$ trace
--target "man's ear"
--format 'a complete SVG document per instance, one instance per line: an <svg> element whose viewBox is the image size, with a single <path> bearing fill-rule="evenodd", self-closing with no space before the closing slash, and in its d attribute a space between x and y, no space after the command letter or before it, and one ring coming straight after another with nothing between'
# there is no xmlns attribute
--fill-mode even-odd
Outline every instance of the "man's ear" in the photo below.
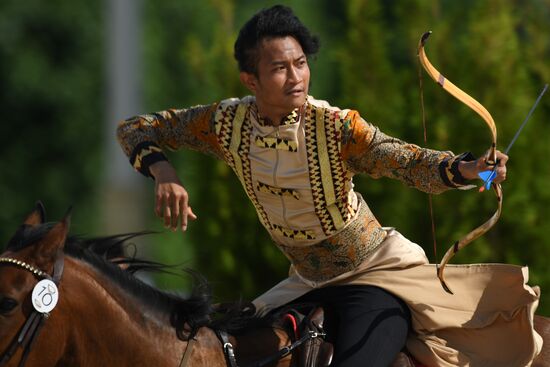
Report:
<svg viewBox="0 0 550 367"><path fill-rule="evenodd" d="M255 75L251 73L246 72L242 71L244 72L240 72L240 79L243 85L253 93L255 93L257 90L258 81Z"/></svg>

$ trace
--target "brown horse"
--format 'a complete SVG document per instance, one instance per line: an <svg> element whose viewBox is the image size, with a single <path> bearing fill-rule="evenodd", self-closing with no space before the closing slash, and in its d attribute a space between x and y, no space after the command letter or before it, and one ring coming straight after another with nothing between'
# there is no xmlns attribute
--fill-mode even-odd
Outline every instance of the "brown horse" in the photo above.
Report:
<svg viewBox="0 0 550 367"><path fill-rule="evenodd" d="M9 242L6 251L0 257L0 366L26 366L30 367L67 366L199 366L220 367L229 366L222 345L216 331L227 328L230 323L211 319L212 307L205 284L200 281L190 297L185 299L160 291L141 282L129 272L102 257L92 248L103 243L67 238L69 218L55 224L44 222L43 208L39 205L27 218ZM259 327L257 322L255 327L241 328L237 336L229 336L228 342L233 346L240 366L248 366L271 355L290 343L290 339L282 329L269 326ZM536 325L543 328L538 331L550 342L550 322L544 318L536 318ZM546 348L533 366L550 366L550 348ZM59 299L57 305L45 314L34 310L52 302L56 295ZM290 355L268 365L273 366L289 366L293 363ZM402 358L393 366L413 366L409 360ZM51 282L44 288L37 285L37 279L47 279ZM107 241L125 240L117 237L110 237Z"/></svg>
<svg viewBox="0 0 550 367"><path fill-rule="evenodd" d="M124 270L83 246L83 241L67 237L69 222L68 218L56 224L44 223L43 212L40 207L30 214L8 244L7 249L0 257L0 366L157 366L201 366L218 367L227 366L222 346L211 326L215 324L209 317L212 311L204 286L200 284L187 300L148 286ZM237 350L238 356L247 361L258 360L276 351L288 342L285 331L271 328L261 328L253 332L244 333L241 338L252 347L240 348L239 340L231 336L229 340ZM50 303L53 294L58 292L59 302L46 318L34 310L35 299L30 296L38 282L43 277L58 283L58 290L50 289L41 295L42 303ZM289 366L290 356L280 360L280 366ZM190 339L195 346L190 348Z"/></svg>

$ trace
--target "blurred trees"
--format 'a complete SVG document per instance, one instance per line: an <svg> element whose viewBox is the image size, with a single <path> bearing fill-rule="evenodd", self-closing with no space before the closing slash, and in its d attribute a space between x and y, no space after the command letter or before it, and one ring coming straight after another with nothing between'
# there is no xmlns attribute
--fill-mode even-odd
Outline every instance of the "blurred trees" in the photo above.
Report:
<svg viewBox="0 0 550 367"><path fill-rule="evenodd" d="M434 31L425 49L434 66L459 87L481 102L492 113L499 130L499 148L504 151L545 82L550 82L549 0L513 1L434 1L414 0L400 1L362 0L335 1L291 0L282 2L291 6L314 33L321 35L322 47L318 57L312 61L312 95L344 108L354 108L387 133L423 146L423 139L416 48L422 32ZM3 174L0 184L0 233L5 241L35 198L44 198L60 214L69 202L79 206L77 220L90 224L77 226L76 232L104 233L94 225L94 206L98 205L95 187L101 174L101 83L101 13L97 6L85 1L53 1L47 9L37 1L16 2L12 0L0 3L0 101L3 113L1 138ZM240 84L232 49L239 27L260 7L274 5L275 1L227 0L190 1L166 0L161 2L143 0L145 105L140 113L213 102L230 97L249 94ZM252 298L286 276L287 261L271 243L233 172L221 162L188 151L169 154L189 191L193 208L199 217L185 234L164 234L155 248L160 259L170 263L175 253L185 251L190 265L208 277L220 299ZM530 265L531 283L543 286L541 313L550 314L550 280L545 263L550 254L550 222L547 218L550 199L546 184L550 177L550 165L545 161L550 155L550 96L546 95L510 153L508 181L504 184L504 209L499 224L456 257L456 262L505 262ZM475 113L436 86L424 73L424 95L429 147L460 152L469 150L479 157L487 150L491 135L483 122ZM383 225L394 226L410 239L422 245L434 262L426 195L390 180L358 177L354 180ZM434 197L439 256L457 239L490 217L497 206L493 194L472 192L450 192ZM168 287L181 286L174 280L160 279ZM151 228L161 227L150 210Z"/></svg>
<svg viewBox="0 0 550 367"><path fill-rule="evenodd" d="M101 174L101 147L103 110L102 89L102 38L101 7L95 2L58 0L46 2L38 0L21 1L5 0L0 3L0 110L1 115L0 144L2 176L0 180L0 238L5 242L37 200L44 200L47 211L55 214L50 220L60 218L70 205L74 205L80 214L73 219L73 229L83 233L94 227L98 205L96 185Z"/></svg>

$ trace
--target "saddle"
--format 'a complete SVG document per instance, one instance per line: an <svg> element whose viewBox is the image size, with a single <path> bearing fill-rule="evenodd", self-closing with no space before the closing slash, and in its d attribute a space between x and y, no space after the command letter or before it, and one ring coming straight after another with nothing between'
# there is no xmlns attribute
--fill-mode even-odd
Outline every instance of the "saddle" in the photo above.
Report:
<svg viewBox="0 0 550 367"><path fill-rule="evenodd" d="M298 340L305 335L314 334L318 336L308 339L295 351L293 359L293 365L297 367L326 367L330 366L333 356L334 349L332 343L325 340L323 327L324 321L324 311L322 307L316 307L306 316L291 308L283 317L288 331L294 340ZM398 355L390 367L425 367L409 356L405 351L401 351Z"/></svg>
<svg viewBox="0 0 550 367"><path fill-rule="evenodd" d="M325 339L326 334L324 329L325 313L321 306L308 307L301 307L295 308L287 307L282 310L274 311L271 315L272 322L280 328L284 329L290 338L291 344L275 353L255 362L252 366L263 366L275 362L281 358L292 353L291 367L330 367L334 352L333 344ZM224 348L228 366L238 366L232 344L229 341L227 331L217 330L216 333ZM425 367L417 362L405 352L400 352L390 367ZM226 304L216 304L216 311L223 313L229 312ZM254 306L250 304L250 308L242 308L250 313L254 314Z"/></svg>
<svg viewBox="0 0 550 367"><path fill-rule="evenodd" d="M294 340L299 340L304 337L311 336L304 341L297 349L293 356L294 365L298 367L328 367L332 361L333 353L333 345L324 339L325 334L323 326L324 320L324 311L322 307L315 308L305 317L297 311L292 309L284 316L291 326L290 334Z"/></svg>

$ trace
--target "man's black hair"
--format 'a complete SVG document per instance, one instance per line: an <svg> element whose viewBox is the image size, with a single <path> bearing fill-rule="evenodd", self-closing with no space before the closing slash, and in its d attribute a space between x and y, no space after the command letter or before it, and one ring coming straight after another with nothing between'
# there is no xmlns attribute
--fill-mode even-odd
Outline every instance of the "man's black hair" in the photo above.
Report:
<svg viewBox="0 0 550 367"><path fill-rule="evenodd" d="M313 36L310 32L301 22L289 7L280 5L276 5L270 8L263 9L254 15L241 29L234 46L234 56L238 63L239 71L257 74L258 54L258 49L263 39L291 36L297 40L308 58L318 52L319 46L319 40L317 36Z"/></svg>

